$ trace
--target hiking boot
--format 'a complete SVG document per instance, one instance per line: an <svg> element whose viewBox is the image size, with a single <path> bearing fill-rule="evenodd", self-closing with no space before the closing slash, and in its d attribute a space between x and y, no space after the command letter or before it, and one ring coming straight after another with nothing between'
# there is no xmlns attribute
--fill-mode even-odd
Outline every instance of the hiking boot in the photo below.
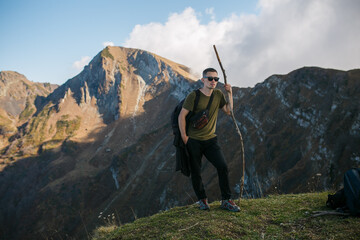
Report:
<svg viewBox="0 0 360 240"><path fill-rule="evenodd" d="M210 205L209 207L207 199L202 199L198 201L199 205L199 209L202 210L210 210Z"/></svg>
<svg viewBox="0 0 360 240"><path fill-rule="evenodd" d="M240 210L240 209L233 201L229 199L230 200L222 200L221 203L221 208L227 210L234 212L239 212Z"/></svg>

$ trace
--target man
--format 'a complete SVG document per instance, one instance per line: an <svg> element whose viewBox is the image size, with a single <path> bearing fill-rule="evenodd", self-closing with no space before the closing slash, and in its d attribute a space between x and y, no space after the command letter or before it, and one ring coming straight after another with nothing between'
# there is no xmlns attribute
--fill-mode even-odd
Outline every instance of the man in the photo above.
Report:
<svg viewBox="0 0 360 240"><path fill-rule="evenodd" d="M185 100L178 119L182 139L185 144L190 156L190 167L192 184L196 195L199 201L200 209L205 210L209 210L210 209L201 176L201 160L203 155L214 165L218 172L219 182L222 198L221 208L231 211L237 212L241 210L231 199L231 192L229 184L227 164L224 159L224 156L217 142L217 138L215 134L217 118L219 109L223 110L229 116L233 106L232 89L230 84L225 84L225 89L229 94L229 102L227 103L224 95L219 89L215 89L219 80L217 71L212 68L208 68L203 71L203 76L201 79L203 86L200 90L200 98L196 109L194 109L194 113L200 112L202 110L206 109L211 96L213 93L213 97L209 111L209 120L206 126L198 130L193 125L186 126L186 116L193 110L196 93L194 92L190 93Z"/></svg>

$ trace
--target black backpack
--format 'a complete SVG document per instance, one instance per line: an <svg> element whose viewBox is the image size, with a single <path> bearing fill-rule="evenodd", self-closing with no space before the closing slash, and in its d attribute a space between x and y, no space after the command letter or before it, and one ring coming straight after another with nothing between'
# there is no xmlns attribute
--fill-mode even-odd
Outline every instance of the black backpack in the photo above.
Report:
<svg viewBox="0 0 360 240"><path fill-rule="evenodd" d="M175 135L180 135L180 131L178 122L178 118L180 113L182 109L183 104L185 100L184 98L175 108L171 116L171 122L174 136ZM186 118L187 123L188 122L197 106L200 98L200 90L198 89L196 90L194 90L196 94L195 100L194 103L193 111L189 112L189 113ZM188 123L186 126L188 127Z"/></svg>
<svg viewBox="0 0 360 240"><path fill-rule="evenodd" d="M184 143L181 137L181 135L178 122L178 117L181 111L185 99L183 99L175 108L171 116L171 121L174 137L173 145L176 147L176 166L175 171L179 171L180 170L182 174L189 177L190 175L190 170L189 155L186 148ZM196 96L193 110L195 110L198 104L200 96L200 90L195 90L196 92ZM192 112L191 112L186 116L186 121L188 122L192 114ZM187 126L188 128L188 123Z"/></svg>
<svg viewBox="0 0 360 240"><path fill-rule="evenodd" d="M344 175L344 192L346 201L346 205L349 209L351 214L354 215L359 215L360 213L360 168L355 168L348 170Z"/></svg>
<svg viewBox="0 0 360 240"><path fill-rule="evenodd" d="M334 209L338 209L345 210L349 211L352 215L360 215L360 168L354 168L347 171L344 175L344 188L338 191L332 195L328 194L328 199L326 203L327 206Z"/></svg>

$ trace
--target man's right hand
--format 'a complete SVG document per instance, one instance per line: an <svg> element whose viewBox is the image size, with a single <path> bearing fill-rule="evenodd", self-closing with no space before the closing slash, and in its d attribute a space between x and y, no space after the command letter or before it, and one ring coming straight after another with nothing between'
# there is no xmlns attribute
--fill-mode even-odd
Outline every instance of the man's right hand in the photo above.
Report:
<svg viewBox="0 0 360 240"><path fill-rule="evenodd" d="M185 145L187 144L189 137L187 136L183 136L182 139Z"/></svg>
<svg viewBox="0 0 360 240"><path fill-rule="evenodd" d="M181 109L178 119L179 127L182 139L185 145L186 143L187 145L188 139L189 137L187 136L186 129L186 116L187 116L189 112L190 111L182 107L182 111Z"/></svg>

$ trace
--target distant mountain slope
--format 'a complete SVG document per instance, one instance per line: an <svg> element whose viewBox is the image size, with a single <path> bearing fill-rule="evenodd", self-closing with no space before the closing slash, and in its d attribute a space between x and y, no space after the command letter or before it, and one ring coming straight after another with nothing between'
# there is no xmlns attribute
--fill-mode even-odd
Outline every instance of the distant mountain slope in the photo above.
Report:
<svg viewBox="0 0 360 240"><path fill-rule="evenodd" d="M0 149L8 143L8 137L15 133L17 131L17 127L24 123L35 113L38 106L46 96L50 94L53 90L57 88L57 85L46 83L36 83L30 81L23 75L13 71L1 71L0 74Z"/></svg>
<svg viewBox="0 0 360 240"><path fill-rule="evenodd" d="M31 97L33 98L37 96L47 96L57 88L57 85L46 83L38 83L29 81L25 76L16 72L12 71L0 71L0 108L8 112L11 116L16 116L20 115L25 108L27 103Z"/></svg>
<svg viewBox="0 0 360 240"><path fill-rule="evenodd" d="M175 163L175 151L170 123L170 116L173 109L190 91L201 86L188 68L146 51L119 47L107 47L98 54L81 73L68 81L43 100L32 117L26 121L4 149L1 156L3 169L0 173L0 229L9 239L41 237L45 232L50 237L69 235L78 238L84 237L84 223L89 231L99 225L98 213L108 214L117 211L122 222L134 221L134 214L138 217L147 216L172 207L192 203L195 199L189 179L174 171ZM326 189L340 185L344 171L360 164L359 99L360 70L343 71L310 67L305 67L284 75L274 75L252 88L241 89L234 86L234 111L244 137L246 162L245 197L257 197L272 193L294 193ZM217 133L229 167L231 185L235 198L238 194L241 175L239 140L230 118L220 113L217 128ZM209 199L213 201L219 198L218 180L213 167L204 160L203 177Z"/></svg>

